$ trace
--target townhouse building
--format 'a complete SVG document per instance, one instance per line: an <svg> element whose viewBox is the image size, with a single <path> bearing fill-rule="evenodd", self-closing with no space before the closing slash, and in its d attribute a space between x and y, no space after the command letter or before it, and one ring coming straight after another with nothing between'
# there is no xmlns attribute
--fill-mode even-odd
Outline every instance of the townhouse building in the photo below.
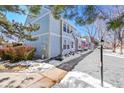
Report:
<svg viewBox="0 0 124 93"><path fill-rule="evenodd" d="M41 10L40 14L36 17L32 18L29 16L27 17L26 24L38 24L40 25L40 29L38 31L31 33L34 37L38 37L39 38L35 41L27 41L23 42L27 45L30 45L36 48L36 52L35 56L39 58L51 58L56 57L60 55L64 55L76 52L79 48L79 44L80 44L78 35L75 34L78 32L76 28L72 25L68 23L68 21L62 18L58 20L54 18L50 10L46 8L43 7Z"/></svg>

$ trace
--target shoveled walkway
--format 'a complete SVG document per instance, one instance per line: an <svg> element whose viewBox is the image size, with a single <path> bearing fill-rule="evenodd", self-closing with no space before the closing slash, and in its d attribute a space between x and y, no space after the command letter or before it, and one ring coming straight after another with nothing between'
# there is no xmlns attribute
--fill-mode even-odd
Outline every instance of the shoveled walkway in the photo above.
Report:
<svg viewBox="0 0 124 93"><path fill-rule="evenodd" d="M77 57L70 60L66 62L64 62L61 64L55 67L68 71L71 71L78 63L91 53L93 52L89 50L90 51L87 51L83 53L79 54L81 55Z"/></svg>

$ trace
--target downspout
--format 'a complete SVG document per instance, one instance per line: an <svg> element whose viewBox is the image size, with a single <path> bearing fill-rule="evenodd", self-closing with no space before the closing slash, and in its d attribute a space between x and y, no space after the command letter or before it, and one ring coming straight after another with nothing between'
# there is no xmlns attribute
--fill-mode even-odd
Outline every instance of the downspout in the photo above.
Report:
<svg viewBox="0 0 124 93"><path fill-rule="evenodd" d="M63 53L62 44L62 20L60 20L60 55L62 58L62 51Z"/></svg>
<svg viewBox="0 0 124 93"><path fill-rule="evenodd" d="M52 58L51 57L51 31L50 27L51 19L51 15L49 15L49 19L48 30L48 40L49 38L48 43L48 59Z"/></svg>

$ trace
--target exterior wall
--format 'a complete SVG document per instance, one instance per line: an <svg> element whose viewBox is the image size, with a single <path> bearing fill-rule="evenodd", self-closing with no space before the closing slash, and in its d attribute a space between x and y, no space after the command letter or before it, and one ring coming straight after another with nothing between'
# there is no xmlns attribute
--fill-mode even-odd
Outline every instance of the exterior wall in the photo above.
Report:
<svg viewBox="0 0 124 93"><path fill-rule="evenodd" d="M75 52L75 40L72 34L72 32L68 33L67 28L68 25L69 27L69 31L73 31L72 30L74 31L71 26L71 24L70 26L67 22L63 21L62 22L62 45L63 53L61 54L65 55L71 52ZM66 24L66 31L64 31L64 24ZM66 46L66 50L64 47L64 44ZM72 44L73 41L73 47L71 46ZM68 48L69 45L69 50ZM67 44L65 44L65 43L66 43Z"/></svg>
<svg viewBox="0 0 124 93"><path fill-rule="evenodd" d="M76 37L75 42L75 51L78 52L78 39Z"/></svg>
<svg viewBox="0 0 124 93"><path fill-rule="evenodd" d="M49 18L49 14L47 15L42 18L38 20L37 19L37 18L34 19L33 17L33 20L30 19L29 21L27 17L27 21L26 24L31 23L32 23L32 21L37 20L32 24L36 24L35 23L40 25L40 29L39 30L32 33L31 34L36 37L37 37L39 38L35 41L25 41L26 46L27 45L30 45L36 48L35 56L39 58L43 57L44 55L47 59L49 56L49 25L50 19ZM41 13L41 14L45 12L44 11L42 12Z"/></svg>
<svg viewBox="0 0 124 93"><path fill-rule="evenodd" d="M75 38L75 51L77 52L81 50L83 50L82 47L82 39L80 34L76 29L73 34L74 34Z"/></svg>
<svg viewBox="0 0 124 93"><path fill-rule="evenodd" d="M39 39L35 41L25 41L25 44L28 45L32 46L36 48L35 57L40 58L42 58L42 54L47 57L48 55L48 37L49 39L48 34L47 34L43 36L39 36ZM46 54L45 52L46 50Z"/></svg>
<svg viewBox="0 0 124 93"><path fill-rule="evenodd" d="M40 29L37 31L31 33L31 34L36 36L39 35L46 33L50 32L49 31L49 24L50 18L49 20L49 15L46 15L46 16L39 20L34 23L35 24L36 24L40 25Z"/></svg>
<svg viewBox="0 0 124 93"><path fill-rule="evenodd" d="M60 38L56 36L52 35L50 37L50 58L56 57L56 56L60 55Z"/></svg>
<svg viewBox="0 0 124 93"><path fill-rule="evenodd" d="M40 13L36 16L34 17L28 16L26 20L26 23L30 23L34 22L34 21L39 19L40 17L49 12L47 9L42 7Z"/></svg>
<svg viewBox="0 0 124 93"><path fill-rule="evenodd" d="M50 34L50 43L49 41L50 45L50 58L55 57L59 55L60 55L60 47L61 43L60 45L61 41L60 43L60 37L61 25L60 20L56 20L55 17L54 19L51 13L50 18L50 27L49 25L50 31L49 30Z"/></svg>
<svg viewBox="0 0 124 93"><path fill-rule="evenodd" d="M42 9L40 15L37 16L40 16L32 19L31 20L29 16L27 19L27 20L26 24L30 23L34 24L35 23L40 25L40 29L37 31L32 33L33 36L39 37L38 40L34 41L25 41L25 44L30 45L36 48L36 53L35 55L40 58L44 56L43 55L47 57L48 58L52 58L57 56L61 54L62 52L62 56L63 55L67 54L71 52L75 52L76 50L76 46L77 44L77 51L78 49L78 45L80 45L75 43L77 43L76 39L74 38L76 37L75 34L72 33L77 31L76 30L76 29L67 22L64 21L66 20L59 19L61 20L57 20L54 18L53 17L51 13L49 13L49 11ZM70 30L69 34L68 31L64 31L63 27L64 25L65 22L66 24L69 28L69 32ZM64 46L66 40L66 49L64 49ZM62 46L62 50L61 52L61 48ZM73 48L72 46L73 43ZM42 19L41 17L42 15ZM61 23L62 21L62 25ZM69 49L68 47L69 45Z"/></svg>
<svg viewBox="0 0 124 93"><path fill-rule="evenodd" d="M79 51L82 50L82 40L79 36L78 38L78 49Z"/></svg>

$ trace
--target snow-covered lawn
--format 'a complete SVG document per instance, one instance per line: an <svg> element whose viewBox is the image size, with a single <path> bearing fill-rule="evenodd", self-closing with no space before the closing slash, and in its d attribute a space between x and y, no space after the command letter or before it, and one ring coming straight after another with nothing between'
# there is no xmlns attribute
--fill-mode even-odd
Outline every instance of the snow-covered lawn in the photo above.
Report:
<svg viewBox="0 0 124 93"><path fill-rule="evenodd" d="M119 54L115 53L104 53L103 55L111 56L115 57L122 58L124 59L124 55Z"/></svg>
<svg viewBox="0 0 124 93"><path fill-rule="evenodd" d="M113 52L111 51L113 50L104 49L104 51L103 55L111 56L120 58L124 58L124 54L121 54L120 55L120 50L118 49L117 48L115 53ZM124 51L122 52L124 53Z"/></svg>

